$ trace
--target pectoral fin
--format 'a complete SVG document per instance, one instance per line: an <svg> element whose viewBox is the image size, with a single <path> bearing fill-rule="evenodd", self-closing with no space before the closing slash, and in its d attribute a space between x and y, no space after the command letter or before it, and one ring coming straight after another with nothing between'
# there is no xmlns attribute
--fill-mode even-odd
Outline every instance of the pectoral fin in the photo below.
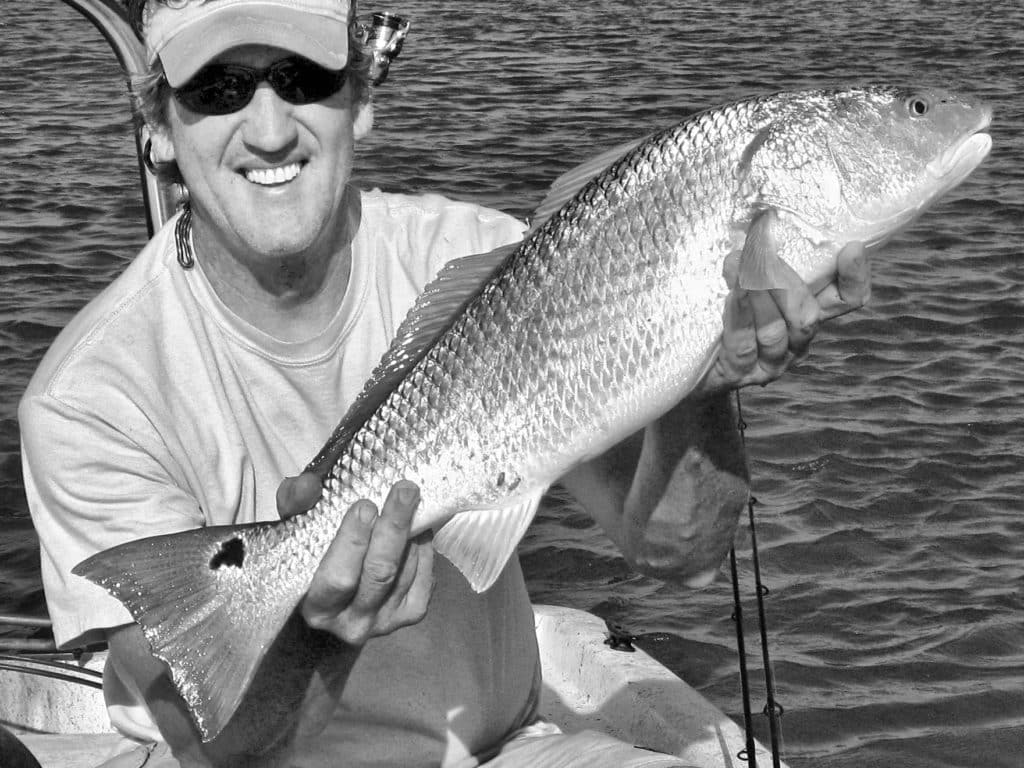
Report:
<svg viewBox="0 0 1024 768"><path fill-rule="evenodd" d="M528 528L535 514L544 490L540 489L527 497L519 497L519 501L512 506L505 508L465 511L457 514L434 535L434 549L451 561L466 578L475 592L484 592L496 581Z"/></svg>
<svg viewBox="0 0 1024 768"><path fill-rule="evenodd" d="M755 215L748 229L739 262L738 275L738 287L748 290L764 290L776 288L784 288L788 286L787 278L789 271L778 255L778 212L774 209L767 209Z"/></svg>

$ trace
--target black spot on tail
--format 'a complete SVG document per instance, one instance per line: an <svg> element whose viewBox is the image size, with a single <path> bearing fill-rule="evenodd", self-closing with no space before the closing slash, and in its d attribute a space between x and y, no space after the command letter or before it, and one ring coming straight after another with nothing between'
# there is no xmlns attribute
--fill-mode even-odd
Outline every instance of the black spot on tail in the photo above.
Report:
<svg viewBox="0 0 1024 768"><path fill-rule="evenodd" d="M235 537L221 543L218 551L211 559L209 564L210 570L216 570L223 566L242 567L245 557L245 545L241 538Z"/></svg>

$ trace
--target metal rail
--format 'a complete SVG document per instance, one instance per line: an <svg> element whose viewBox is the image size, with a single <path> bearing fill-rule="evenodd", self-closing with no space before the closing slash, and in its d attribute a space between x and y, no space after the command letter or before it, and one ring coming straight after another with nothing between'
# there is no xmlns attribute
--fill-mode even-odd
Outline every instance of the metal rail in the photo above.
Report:
<svg viewBox="0 0 1024 768"><path fill-rule="evenodd" d="M56 646L52 637L46 636L42 637L0 636L0 661L4 660L4 654L9 652L20 653L48 654L57 652ZM30 629L43 630L48 629L53 625L48 617L43 617L13 614L0 615L0 628L11 627L21 629ZM6 668L0 665L0 669Z"/></svg>
<svg viewBox="0 0 1024 768"><path fill-rule="evenodd" d="M61 0L66 4L78 11L93 23L112 48L125 75L127 88L130 94L132 77L146 72L147 68L144 46L132 30L124 7L116 0ZM2 637L0 641L0 670L17 671L98 685L87 678L91 672L84 674L61 662L61 656L75 656L74 652L59 653L51 637ZM172 187L159 181L148 169L143 161L143 149L146 137L141 131L135 129L134 134L143 198L146 211L148 232L150 237L174 211L176 197ZM50 618L24 615L0 615L0 625L45 630L51 626ZM53 661L31 660L21 654L53 654ZM38 665L44 665L51 669L40 669ZM12 651L19 656L5 655Z"/></svg>
<svg viewBox="0 0 1024 768"><path fill-rule="evenodd" d="M125 7L120 0L61 0L86 17L99 31L112 49L124 73L129 96L132 89L132 78L147 73L146 49L131 27ZM104 645L60 653L51 637L0 637L0 671L17 671L98 686L95 681L89 679L91 672L79 670L59 660L64 656L76 657L86 650L102 649ZM148 232L150 237L175 213L178 196L173 185L160 181L144 162L147 137L144 127L133 130ZM375 85L384 81L391 60L397 56L409 27L409 22L391 14L374 14L372 25L362 32L379 60L376 65L382 70L375 79ZM0 615L0 625L47 630L51 625L49 618L22 615ZM51 659L47 661L28 659L25 654L50 655Z"/></svg>
<svg viewBox="0 0 1024 768"><path fill-rule="evenodd" d="M99 643L68 650L58 650L54 640L46 631L39 636L24 637L20 636L0 636L0 671L20 671L32 674L46 674L28 665L50 666L63 669L66 664L78 659L85 653L106 650L106 643ZM19 614L1 614L0 619L0 628L47 630L52 627L52 621L47 617L32 616ZM12 667L11 663L18 663L19 667Z"/></svg>
<svg viewBox="0 0 1024 768"><path fill-rule="evenodd" d="M66 4L78 11L93 23L111 46L126 76L127 87L130 94L132 77L145 74L148 68L144 46L132 29L121 0L61 0ZM371 75L374 86L382 84L387 76L391 62L399 55L411 23L403 18L389 13L374 13L369 25L361 27L362 43L373 57ZM136 128L134 136L148 231L150 237L175 213L179 196L174 185L160 181L145 163L145 148L148 137L144 128Z"/></svg>
<svg viewBox="0 0 1024 768"><path fill-rule="evenodd" d="M111 46L125 74L128 91L131 92L131 78L145 73L148 69L144 47L131 28L125 9L119 0L61 0L66 4L78 11L92 22ZM144 204L146 212L148 233L151 237L175 211L176 195L173 186L159 181L145 165L143 152L147 137L144 130L135 129L134 136Z"/></svg>
<svg viewBox="0 0 1024 768"><path fill-rule="evenodd" d="M101 689L103 672L78 665L76 655L68 653L58 653L43 657L28 656L20 654L0 654L0 671L9 671L54 679Z"/></svg>
<svg viewBox="0 0 1024 768"><path fill-rule="evenodd" d="M0 625L12 625L24 627L39 628L50 628L52 624L51 620L47 617L30 616L17 614L4 614L0 616Z"/></svg>

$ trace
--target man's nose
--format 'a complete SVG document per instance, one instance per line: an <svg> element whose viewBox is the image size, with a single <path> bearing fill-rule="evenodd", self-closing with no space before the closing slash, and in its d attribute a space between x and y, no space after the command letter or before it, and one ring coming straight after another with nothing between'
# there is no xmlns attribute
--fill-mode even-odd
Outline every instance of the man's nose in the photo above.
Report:
<svg viewBox="0 0 1024 768"><path fill-rule="evenodd" d="M245 108L245 123L243 131L243 140L254 149L265 152L279 151L287 147L295 140L297 133L297 126L293 116L293 105L281 98L266 81L258 85L251 101Z"/></svg>

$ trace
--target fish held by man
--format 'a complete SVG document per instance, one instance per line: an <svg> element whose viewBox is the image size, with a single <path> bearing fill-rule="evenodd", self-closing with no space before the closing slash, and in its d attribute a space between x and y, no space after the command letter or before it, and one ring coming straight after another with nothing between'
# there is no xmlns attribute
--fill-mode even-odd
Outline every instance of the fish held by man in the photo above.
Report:
<svg viewBox="0 0 1024 768"><path fill-rule="evenodd" d="M738 287L752 289L778 287L781 259L815 290L833 278L838 250L852 240L876 247L968 176L990 150L988 107L938 91L877 87L779 93L715 108L593 160L557 180L521 244L450 263L424 292L367 385L311 467L323 478L323 496L310 512L279 522L208 528L127 543L91 557L73 570L107 589L128 607L158 657L165 661L205 740L216 736L234 713L262 657L302 598L349 505L361 498L382 502L392 484L405 477L422 490L413 532L434 530L434 548L453 562L479 592L493 583L516 548L548 486L582 461L599 454L666 412L697 385L716 355L728 285L722 271L725 258L739 254Z"/></svg>

